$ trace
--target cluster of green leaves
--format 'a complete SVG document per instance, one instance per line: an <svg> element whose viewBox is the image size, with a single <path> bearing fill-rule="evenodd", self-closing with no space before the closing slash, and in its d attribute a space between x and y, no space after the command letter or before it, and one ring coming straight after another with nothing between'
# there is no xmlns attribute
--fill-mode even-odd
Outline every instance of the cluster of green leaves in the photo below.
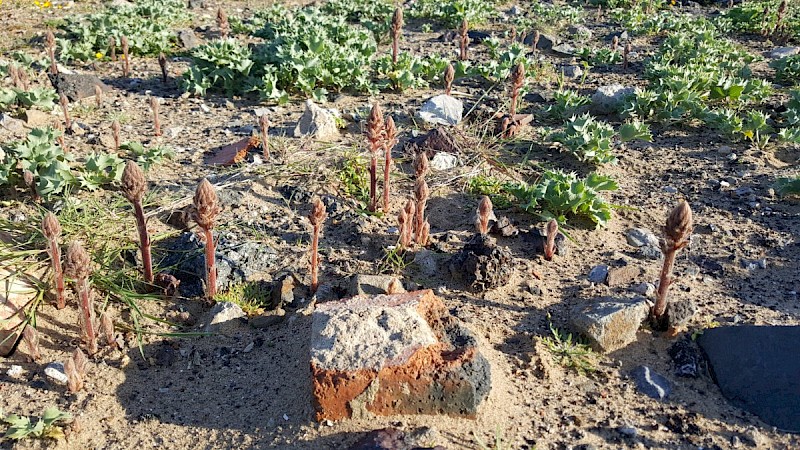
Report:
<svg viewBox="0 0 800 450"><path fill-rule="evenodd" d="M782 197L793 196L800 196L800 176L796 176L794 177L788 177L778 178L775 185L775 192Z"/></svg>
<svg viewBox="0 0 800 450"><path fill-rule="evenodd" d="M47 111L52 110L58 97L57 93L54 89L47 87L33 87L26 91L15 87L8 87L4 88L0 87L0 111L5 111L17 108L27 109L33 107Z"/></svg>
<svg viewBox="0 0 800 450"><path fill-rule="evenodd" d="M465 18L470 25L482 23L497 15L497 11L494 0L417 0L409 10L408 15L413 18L427 19L435 21L452 28L458 27Z"/></svg>
<svg viewBox="0 0 800 450"><path fill-rule="evenodd" d="M60 132L51 128L43 129L38 128L31 131L24 141L13 142L5 146L0 146L0 185L18 185L22 181L24 171L30 171L34 176L37 192L44 197L63 194L80 189L94 190L108 184L120 182L126 160L114 154L100 153L90 153L79 167L72 167L75 160L73 154L68 154L55 142ZM144 166L149 167L156 161L172 153L167 150L143 149L139 152L134 151L132 156Z"/></svg>
<svg viewBox="0 0 800 450"><path fill-rule="evenodd" d="M64 438L63 429L59 426L59 422L69 422L72 418L71 414L59 410L55 406L45 410L40 418L34 424L29 417L12 414L5 416L0 410L0 420L8 425L4 437L8 439L17 440L21 440L29 437L38 438L43 438L60 439Z"/></svg>
<svg viewBox="0 0 800 450"><path fill-rule="evenodd" d="M576 91L569 89L560 89L554 92L554 104L550 105L546 110L546 114L550 117L563 120L575 114L580 107L590 104L591 100L589 96L581 95Z"/></svg>
<svg viewBox="0 0 800 450"><path fill-rule="evenodd" d="M770 66L776 70L776 80L781 82L795 85L800 84L800 54L787 57L781 58L770 63Z"/></svg>
<svg viewBox="0 0 800 450"><path fill-rule="evenodd" d="M536 30L558 30L570 25L582 23L584 19L584 9L578 6L574 6L566 4L556 4L534 1L527 5L527 10L522 14L513 18L513 23L516 29L528 35L532 34Z"/></svg>
<svg viewBox="0 0 800 450"><path fill-rule="evenodd" d="M60 52L60 60L65 61L72 59L89 60L107 56L109 48L109 39L113 38L119 48L122 35L128 39L129 53L133 55L156 55L162 52L168 52L175 39L173 26L189 19L185 3L180 0L140 0L131 4L110 4L101 12L69 19L62 27L67 36L56 39Z"/></svg>
<svg viewBox="0 0 800 450"><path fill-rule="evenodd" d="M505 183L489 175L479 174L469 179L467 189L471 194L478 195L484 195L489 196L495 208L507 208L512 205L511 198L505 187Z"/></svg>
<svg viewBox="0 0 800 450"><path fill-rule="evenodd" d="M599 49L587 47L583 47L577 51L576 56L580 59L589 63L593 67L603 67L617 64L623 61L623 56L619 51L604 47Z"/></svg>
<svg viewBox="0 0 800 450"><path fill-rule="evenodd" d="M610 124L596 119L587 113L578 117L574 116L566 122L565 131L551 135L552 140L561 144L581 161L587 161L595 164L616 163L617 159L613 152L616 139L625 142L637 139L648 141L653 141L648 125L637 121L621 125L617 133Z"/></svg>
<svg viewBox="0 0 800 450"><path fill-rule="evenodd" d="M389 35L394 7L394 3L384 0L329 0L321 9L328 14L335 15L344 15L348 21L359 24L373 33L374 38L378 43L382 43L386 41Z"/></svg>
<svg viewBox="0 0 800 450"><path fill-rule="evenodd" d="M533 67L526 57L528 49L524 44L517 42L512 43L501 51L499 44L495 45L498 41L489 39L483 42L489 47L489 54L490 58L487 61L478 63L474 65L465 65L463 70L467 76L477 76L482 77L489 81L494 83L507 80L513 69L517 64L522 63L526 68L526 76L529 77L536 75L529 72L529 69Z"/></svg>
<svg viewBox="0 0 800 450"><path fill-rule="evenodd" d="M757 0L744 2L732 8L723 11L721 16L718 22L730 24L731 29L742 32L759 33L763 30L771 31L775 28L777 21L777 11L781 0ZM783 22L787 27L787 31L793 36L800 36L800 9L794 7L788 7ZM763 15L766 8L769 12L767 16Z"/></svg>
<svg viewBox="0 0 800 450"><path fill-rule="evenodd" d="M546 220L555 219L561 224L566 224L568 216L583 220L587 220L596 225L606 226L612 215L612 206L600 194L605 191L613 191L618 189L617 183L609 177L593 173L582 179L574 173L566 173L559 170L545 171L538 183L531 185L524 183L510 184L505 187L518 201L521 208L529 212L537 213Z"/></svg>
<svg viewBox="0 0 800 450"><path fill-rule="evenodd" d="M366 161L361 157L356 155L345 158L341 165L338 176L345 194L352 197L364 206L368 204L369 200L369 185L367 165Z"/></svg>
<svg viewBox="0 0 800 450"><path fill-rule="evenodd" d="M701 32L718 29L718 25L701 16L687 13L681 14L671 10L661 10L657 11L648 9L646 2L639 2L629 8L616 8L611 13L612 17L619 23L621 27L636 35L653 35L668 32Z"/></svg>
<svg viewBox="0 0 800 450"><path fill-rule="evenodd" d="M577 336L573 337L573 333L569 333L559 330L551 322L549 326L552 337L548 336L538 338L550 352L555 362L563 367L574 370L580 375L584 375L595 371L594 360L594 354L591 348L587 343L580 340Z"/></svg>
<svg viewBox="0 0 800 450"><path fill-rule="evenodd" d="M245 92L248 85L247 81L254 63L252 59L252 54L249 48L234 38L213 40L194 49L191 54L193 63L189 70L185 72L181 81L182 88L193 95L204 96L209 89L221 91L228 95Z"/></svg>
<svg viewBox="0 0 800 450"><path fill-rule="evenodd" d="M440 81L449 63L445 58L435 55L420 57L409 53L403 52L398 55L398 62L394 66L390 54L374 59L373 66L378 79L376 86L381 89L391 89L402 91L407 89L428 87L432 81Z"/></svg>
<svg viewBox="0 0 800 450"><path fill-rule="evenodd" d="M214 299L217 302L228 302L233 303L241 307L242 311L251 316L262 314L271 307L271 288L268 283L259 281L254 282L240 283L233 286L226 291L216 295Z"/></svg>

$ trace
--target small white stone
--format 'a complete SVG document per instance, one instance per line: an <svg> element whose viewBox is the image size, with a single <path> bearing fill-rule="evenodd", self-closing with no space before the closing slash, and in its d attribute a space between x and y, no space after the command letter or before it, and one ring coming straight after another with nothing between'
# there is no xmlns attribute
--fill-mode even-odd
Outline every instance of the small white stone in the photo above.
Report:
<svg viewBox="0 0 800 450"><path fill-rule="evenodd" d="M22 374L23 370L21 366L17 365L13 365L7 370L6 374L11 378L20 378Z"/></svg>
<svg viewBox="0 0 800 450"><path fill-rule="evenodd" d="M45 375L51 380L57 383L57 384L66 385L68 381L68 378L65 372L64 365L61 361L56 361L47 365L44 370Z"/></svg>

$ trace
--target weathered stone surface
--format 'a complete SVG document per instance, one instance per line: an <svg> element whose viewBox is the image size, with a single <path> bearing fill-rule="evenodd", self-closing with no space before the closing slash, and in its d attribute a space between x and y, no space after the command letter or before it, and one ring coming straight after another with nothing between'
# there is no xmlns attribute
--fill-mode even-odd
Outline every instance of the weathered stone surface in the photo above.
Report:
<svg viewBox="0 0 800 450"><path fill-rule="evenodd" d="M95 86L100 86L105 93L110 88L102 82L96 75L92 74L70 73L62 73L60 72L56 75L48 74L52 85L59 94L63 92L71 103L85 98L94 97L95 93Z"/></svg>
<svg viewBox="0 0 800 450"><path fill-rule="evenodd" d="M415 155L425 151L429 160L433 159L436 153L441 152L446 152L452 154L456 154L460 153L460 148L449 131L443 127L437 127L425 134L416 138L411 139L406 146L406 151Z"/></svg>
<svg viewBox="0 0 800 450"><path fill-rule="evenodd" d="M420 439L413 433L409 433L393 428L385 428L367 432L362 438L349 448L349 450L446 450L441 446L430 447L426 445L430 443L430 440L424 444L420 443Z"/></svg>
<svg viewBox="0 0 800 450"><path fill-rule="evenodd" d="M537 43L537 49L546 51L551 50L553 46L561 42L560 38L558 36L544 33L540 33L539 39ZM532 45L534 40L535 32L536 31L532 31L527 34L523 42L527 45Z"/></svg>
<svg viewBox="0 0 800 450"><path fill-rule="evenodd" d="M283 322L286 316L286 311L281 308L276 308L276 309L268 311L263 314L250 318L249 323L253 328L264 329Z"/></svg>
<svg viewBox="0 0 800 450"><path fill-rule="evenodd" d="M800 47L778 47L774 49L769 53L769 59L779 59L795 55L800 53Z"/></svg>
<svg viewBox="0 0 800 450"><path fill-rule="evenodd" d="M418 113L418 116L427 123L445 125L457 125L462 120L463 112L463 102L449 95L443 94L434 97L425 102Z"/></svg>
<svg viewBox="0 0 800 450"><path fill-rule="evenodd" d="M475 418L478 406L488 395L491 385L489 363L478 351L476 338L454 318L447 313L443 303L429 290L392 295L358 296L345 300L319 304L313 314L311 352L314 401L318 420L400 414L443 414Z"/></svg>
<svg viewBox="0 0 800 450"><path fill-rule="evenodd" d="M511 273L510 267L512 258L510 251L507 247L498 246L495 239L487 235L475 234L465 245L463 249L452 257L449 263L449 269L451 276L455 279L464 281L473 291L483 291L501 286L508 281Z"/></svg>
<svg viewBox="0 0 800 450"><path fill-rule="evenodd" d="M305 103L305 110L294 130L294 137L311 136L320 141L332 141L338 139L340 135L334 114L328 110L318 106L309 98Z"/></svg>
<svg viewBox="0 0 800 450"><path fill-rule="evenodd" d="M664 400L669 396L671 389L669 381L664 377L647 366L642 365L637 367L631 372L631 376L635 382L638 391L652 398L660 400Z"/></svg>
<svg viewBox="0 0 800 450"><path fill-rule="evenodd" d="M606 284L611 287L615 287L627 285L636 280L644 271L639 267L631 265L625 265L627 266L617 267L609 269L606 279Z"/></svg>
<svg viewBox="0 0 800 450"><path fill-rule="evenodd" d="M732 404L757 415L768 424L789 432L800 432L800 357L800 326L763 326L744 325L707 329L698 339L699 344L706 354L714 377L723 394Z"/></svg>
<svg viewBox="0 0 800 450"><path fill-rule="evenodd" d="M610 268L606 265L597 265L591 269L588 275L588 280L593 283L601 283L605 281L607 277Z"/></svg>
<svg viewBox="0 0 800 450"><path fill-rule="evenodd" d="M394 284L395 293L406 292L401 282L398 277L387 275L375 275L357 274L351 277L349 290L350 295L354 296L367 294L370 295L384 294L389 293L390 284Z"/></svg>
<svg viewBox="0 0 800 450"><path fill-rule="evenodd" d="M37 289L25 280L22 274L16 273L6 268L0 268L0 356L9 356L23 330L22 325L25 319L24 308L36 297Z"/></svg>
<svg viewBox="0 0 800 450"><path fill-rule="evenodd" d="M240 322L237 320L247 316L238 305L230 302L219 302L214 305L209 313L210 318L204 328L204 331L209 332L216 332L221 331L231 325L236 326Z"/></svg>
<svg viewBox="0 0 800 450"><path fill-rule="evenodd" d="M636 340L636 334L639 328L648 315L650 306L642 299L624 299L604 298L586 305L580 306L574 309L571 317L572 323L577 330L588 338L596 349L605 352L610 352L624 347Z"/></svg>
<svg viewBox="0 0 800 450"><path fill-rule="evenodd" d="M185 50L191 50L200 45L200 41L194 31L190 29L183 29L177 31L177 40L181 47Z"/></svg>
<svg viewBox="0 0 800 450"><path fill-rule="evenodd" d="M592 113L602 115L614 114L620 111L624 98L634 92L633 88L628 87L618 84L602 86L601 85L592 96L592 101L590 109Z"/></svg>
<svg viewBox="0 0 800 450"><path fill-rule="evenodd" d="M659 239L649 230L642 228L632 228L626 231L626 240L628 244L635 247L650 246L658 248L659 246Z"/></svg>
<svg viewBox="0 0 800 450"><path fill-rule="evenodd" d="M65 372L64 363L57 361L49 363L45 368L44 373L48 379L56 384L61 385L66 385L68 382L68 378Z"/></svg>
<svg viewBox="0 0 800 450"><path fill-rule="evenodd" d="M430 163L431 168L440 171L446 171L454 168L459 165L459 160L457 156L453 154L445 152L437 152L431 160Z"/></svg>

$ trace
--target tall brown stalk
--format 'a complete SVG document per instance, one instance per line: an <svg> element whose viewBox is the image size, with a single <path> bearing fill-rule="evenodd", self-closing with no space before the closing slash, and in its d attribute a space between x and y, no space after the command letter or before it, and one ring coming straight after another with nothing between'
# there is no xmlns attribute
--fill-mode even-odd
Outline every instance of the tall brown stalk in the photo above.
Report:
<svg viewBox="0 0 800 450"><path fill-rule="evenodd" d="M488 234L489 228L489 222L490 218L493 208L492 202L488 196L483 196L480 201L477 209L476 226L478 232L483 235Z"/></svg>
<svg viewBox="0 0 800 450"><path fill-rule="evenodd" d="M318 287L318 268L319 264L318 251L319 238L323 223L326 217L326 210L324 205L320 199L316 197L312 200L312 208L308 218L313 227L312 234L312 243L310 257L311 287L312 294L317 292Z"/></svg>
<svg viewBox="0 0 800 450"><path fill-rule="evenodd" d="M123 195L133 206L139 238L140 249L142 257L145 281L148 283L153 283L154 279L152 267L151 246L146 220L143 209L142 202L144 196L147 190L147 182L143 172L135 161L129 160L124 168L121 182Z"/></svg>
<svg viewBox="0 0 800 450"><path fill-rule="evenodd" d="M111 125L115 149L115 150L119 150L120 145L121 141L120 136L120 124L118 120L114 120Z"/></svg>
<svg viewBox="0 0 800 450"><path fill-rule="evenodd" d="M465 17L461 23L460 32L460 60L465 62L468 58L468 47L469 43L468 28L468 23Z"/></svg>
<svg viewBox="0 0 800 450"><path fill-rule="evenodd" d="M223 9L219 6L217 13L216 19L220 34L222 38L227 38L230 32L230 27L227 15Z"/></svg>
<svg viewBox="0 0 800 450"><path fill-rule="evenodd" d="M215 264L215 244L213 236L213 230L217 216L221 210L218 204L216 192L212 184L205 178L199 183L194 196L194 219L203 232L205 240L206 289L206 298L212 301L216 295L216 280L217 276Z"/></svg>
<svg viewBox="0 0 800 450"><path fill-rule="evenodd" d="M80 322L83 340L86 344L86 349L89 354L94 354L97 350L97 344L95 328L95 315L92 303L90 288L88 279L91 271L91 261L89 256L79 241L72 241L68 248L65 257L64 270L65 274L75 280L75 287L81 319Z"/></svg>
<svg viewBox="0 0 800 450"><path fill-rule="evenodd" d="M163 83L167 83L168 79L168 72L167 59L164 53L160 53L158 59L158 60L162 75L162 81Z"/></svg>
<svg viewBox="0 0 800 450"><path fill-rule="evenodd" d="M623 52L623 69L626 70L628 69L629 63L630 54L632 49L630 42L627 42L625 46Z"/></svg>
<svg viewBox="0 0 800 450"><path fill-rule="evenodd" d="M409 248L414 237L414 234L416 207L414 200L408 199L403 209L405 220L405 227L401 231L401 245L405 248Z"/></svg>
<svg viewBox="0 0 800 450"><path fill-rule="evenodd" d="M664 261L660 275L659 284L657 292L656 300L651 312L652 319L656 323L660 323L666 311L668 290L673 280L671 276L677 252L689 244L689 238L693 228L693 221L692 212L687 202L682 202L674 208L667 219L666 224L663 230L665 235L661 245L664 256Z"/></svg>
<svg viewBox="0 0 800 450"><path fill-rule="evenodd" d="M555 219L551 219L548 223L546 229L546 238L544 246L544 256L547 261L551 261L555 253L555 240L557 236L558 232L558 224Z"/></svg>
<svg viewBox="0 0 800 450"><path fill-rule="evenodd" d="M154 97L149 97L149 104L151 108L153 114L154 130L154 136L161 136L162 134L161 130L160 117L159 111L160 107L158 100Z"/></svg>
<svg viewBox="0 0 800 450"><path fill-rule="evenodd" d="M397 130L393 118L389 115L386 116L384 129L385 137L383 141L385 155L384 156L384 185L383 206L384 212L389 213L390 184L390 173L392 161L391 150L397 142Z"/></svg>
<svg viewBox="0 0 800 450"><path fill-rule="evenodd" d="M259 126L261 138L262 154L265 161L270 158L269 141L268 135L269 125L270 124L268 116L265 114L259 117Z"/></svg>
<svg viewBox="0 0 800 450"><path fill-rule="evenodd" d="M98 109L102 106L103 100L103 91L101 86L96 84L94 87L96 106Z"/></svg>
<svg viewBox="0 0 800 450"><path fill-rule="evenodd" d="M444 75L445 87L445 94L450 96L451 92L452 86L454 79L455 72L452 64L448 64Z"/></svg>
<svg viewBox="0 0 800 450"><path fill-rule="evenodd" d="M511 74L511 82L512 86L511 95L510 115L512 119L516 113L519 94L524 83L525 75L525 70L524 66L520 61L514 68Z"/></svg>
<svg viewBox="0 0 800 450"><path fill-rule="evenodd" d="M369 211L374 213L377 209L377 162L378 152L383 145L384 131L384 121L381 109L377 101L373 106L368 119L367 128L367 138L369 142L371 158L370 163L370 196Z"/></svg>
<svg viewBox="0 0 800 450"><path fill-rule="evenodd" d="M403 25L403 9L399 7L395 9L392 19L391 26L393 43L392 44L392 58L393 66L397 66L398 59L399 43L400 38Z"/></svg>
<svg viewBox="0 0 800 450"><path fill-rule="evenodd" d="M538 45L541 35L539 31L538 30L534 32L533 43L533 52L534 56L537 52L538 50Z"/></svg>
<svg viewBox="0 0 800 450"><path fill-rule="evenodd" d="M50 61L50 73L57 76L58 72L57 64L55 56L55 37L52 31L48 30L45 37L46 49L47 54Z"/></svg>
<svg viewBox="0 0 800 450"><path fill-rule="evenodd" d="M128 40L126 36L121 36L121 46L123 54L123 77L128 78L131 72L130 64L129 49Z"/></svg>
<svg viewBox="0 0 800 450"><path fill-rule="evenodd" d="M414 195L416 204L415 221L415 241L421 245L425 245L427 241L424 230L426 225L425 211L429 194L429 189L427 183L424 178L418 178L415 183Z"/></svg>
<svg viewBox="0 0 800 450"><path fill-rule="evenodd" d="M68 100L65 94L62 92L59 97L59 102L61 106L63 113L64 117L65 131L69 133L72 125L68 109Z"/></svg>
<svg viewBox="0 0 800 450"><path fill-rule="evenodd" d="M61 253L59 244L59 240L62 230L58 220L53 213L49 212L43 217L42 228L43 234L48 242L48 254L50 257L55 287L56 299L56 305L59 310L65 308L66 304L65 287L61 262Z"/></svg>

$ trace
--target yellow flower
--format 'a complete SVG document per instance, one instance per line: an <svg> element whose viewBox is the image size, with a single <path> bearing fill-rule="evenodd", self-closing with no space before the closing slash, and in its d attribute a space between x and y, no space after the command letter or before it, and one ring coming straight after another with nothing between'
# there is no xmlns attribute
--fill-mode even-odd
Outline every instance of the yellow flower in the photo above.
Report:
<svg viewBox="0 0 800 450"><path fill-rule="evenodd" d="M104 55L102 52L97 52L95 55L96 59L102 59Z"/></svg>

